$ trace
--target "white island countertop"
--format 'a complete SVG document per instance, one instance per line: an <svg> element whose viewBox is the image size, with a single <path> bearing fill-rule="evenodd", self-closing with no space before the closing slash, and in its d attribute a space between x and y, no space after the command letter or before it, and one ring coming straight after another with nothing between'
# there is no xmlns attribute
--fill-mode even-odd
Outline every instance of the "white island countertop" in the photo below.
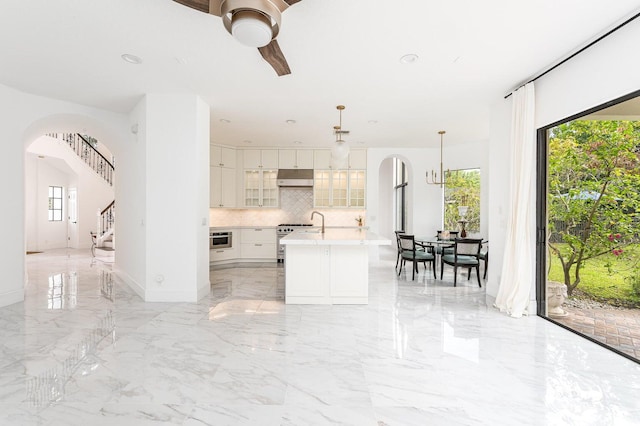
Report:
<svg viewBox="0 0 640 426"><path fill-rule="evenodd" d="M344 229L326 228L324 234L320 232L320 228L314 228L296 231L282 238L280 242L284 245L391 245L391 240L380 236L372 232L365 229Z"/></svg>

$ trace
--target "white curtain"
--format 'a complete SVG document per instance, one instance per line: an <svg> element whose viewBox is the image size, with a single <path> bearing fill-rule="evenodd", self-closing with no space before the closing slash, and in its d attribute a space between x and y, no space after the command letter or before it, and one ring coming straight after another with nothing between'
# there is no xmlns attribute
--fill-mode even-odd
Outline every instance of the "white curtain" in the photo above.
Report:
<svg viewBox="0 0 640 426"><path fill-rule="evenodd" d="M511 140L511 168L510 203L511 209L508 220L507 231L501 278L495 306L513 317L520 317L527 314L530 298L530 294L535 278L533 254L534 246L534 191L535 145L536 135L534 119L535 115L534 83L529 83L513 93Z"/></svg>

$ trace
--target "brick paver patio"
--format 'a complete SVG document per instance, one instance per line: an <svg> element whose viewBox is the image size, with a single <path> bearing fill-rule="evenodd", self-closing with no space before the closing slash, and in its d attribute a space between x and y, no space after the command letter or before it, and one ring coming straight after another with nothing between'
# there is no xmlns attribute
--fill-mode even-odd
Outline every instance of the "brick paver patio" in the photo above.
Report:
<svg viewBox="0 0 640 426"><path fill-rule="evenodd" d="M640 309L583 308L563 306L564 310L570 314L566 317L554 318L554 320L623 352L640 360Z"/></svg>

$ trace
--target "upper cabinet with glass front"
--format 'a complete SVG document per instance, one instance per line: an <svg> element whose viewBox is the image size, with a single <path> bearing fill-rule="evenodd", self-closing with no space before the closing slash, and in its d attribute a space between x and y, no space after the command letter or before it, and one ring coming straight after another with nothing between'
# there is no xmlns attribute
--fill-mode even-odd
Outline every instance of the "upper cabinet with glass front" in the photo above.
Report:
<svg viewBox="0 0 640 426"><path fill-rule="evenodd" d="M244 170L244 203L245 207L278 207L278 197L277 174L277 170Z"/></svg>
<svg viewBox="0 0 640 426"><path fill-rule="evenodd" d="M362 149L351 150L347 162L340 168L334 168L331 159L331 150L314 150L314 207L345 208L365 208L366 170L366 150Z"/></svg>

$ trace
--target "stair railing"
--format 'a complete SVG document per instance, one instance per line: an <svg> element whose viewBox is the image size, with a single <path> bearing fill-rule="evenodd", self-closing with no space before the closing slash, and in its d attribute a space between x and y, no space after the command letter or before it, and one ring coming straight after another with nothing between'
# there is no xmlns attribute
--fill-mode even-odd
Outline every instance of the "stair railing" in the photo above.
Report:
<svg viewBox="0 0 640 426"><path fill-rule="evenodd" d="M98 216L98 222L97 245L98 247L102 246L102 242L109 237L113 237L114 232L115 212L115 200L102 210Z"/></svg>
<svg viewBox="0 0 640 426"><path fill-rule="evenodd" d="M102 178L111 185L113 185L114 167L112 163L108 160L83 136L77 133L49 133L48 136L65 141L74 152Z"/></svg>

